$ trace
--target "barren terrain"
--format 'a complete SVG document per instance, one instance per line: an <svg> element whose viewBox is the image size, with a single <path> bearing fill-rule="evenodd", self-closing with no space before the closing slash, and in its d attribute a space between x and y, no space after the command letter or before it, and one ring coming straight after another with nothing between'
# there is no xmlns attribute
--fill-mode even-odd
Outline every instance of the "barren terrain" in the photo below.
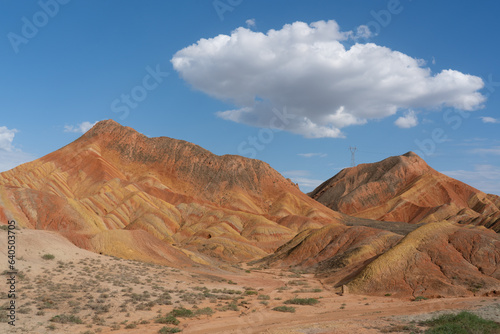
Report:
<svg viewBox="0 0 500 334"><path fill-rule="evenodd" d="M479 312L483 317L498 320L500 316L500 297L449 298L414 301L407 299L397 299L390 296L380 297L344 294L311 275L294 271L233 265L221 269L191 268L186 270L122 259L97 254L78 248L55 232L24 229L16 231L18 281L16 285L17 295L17 319L15 329L5 323L0 323L0 333L156 333L164 327L177 328L184 333L401 333L419 332L423 328L417 322L435 311L467 309ZM170 312L181 307L189 311L176 317L178 324L157 323ZM312 298L319 303L312 305L293 305L284 302L295 298ZM6 258L6 231L0 230L0 253ZM294 313L276 311L272 309L281 306L294 307ZM7 302L6 295L2 290L3 305ZM52 259L43 259L46 254L54 255Z"/></svg>

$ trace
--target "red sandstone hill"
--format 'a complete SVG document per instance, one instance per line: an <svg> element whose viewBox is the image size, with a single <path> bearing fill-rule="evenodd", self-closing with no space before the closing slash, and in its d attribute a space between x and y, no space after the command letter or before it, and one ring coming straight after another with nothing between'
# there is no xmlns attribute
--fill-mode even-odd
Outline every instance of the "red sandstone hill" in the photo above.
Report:
<svg viewBox="0 0 500 334"><path fill-rule="evenodd" d="M318 229L305 230L272 254L255 263L275 267L293 267L313 271L326 284L336 286L347 286L350 292L379 295L391 294L396 297L439 297L485 295L500 295L500 235L484 227L466 226L448 222L438 222L424 225L404 236L390 232L363 226L348 227L340 224L331 224Z"/></svg>
<svg viewBox="0 0 500 334"><path fill-rule="evenodd" d="M78 246L96 252L120 257L181 267L202 265L219 266L223 264L255 260L276 267L300 267L315 271L326 283L334 286L345 285L355 292L378 294L392 293L397 296L443 296L497 293L500 289L500 236L484 227L464 226L450 221L420 225L400 222L420 223L442 218L452 221L480 223L496 228L495 216L500 203L497 197L482 194L475 189L435 172L414 154L390 158L378 164L364 165L343 171L316 190L314 194L328 200L328 204L338 210L358 216L400 221L392 223L353 217L332 210L304 194L291 181L286 179L264 162L231 155L217 156L194 144L165 137L151 139L113 121L103 121L72 143L44 157L0 174L0 220L15 219L21 227L56 231Z"/></svg>
<svg viewBox="0 0 500 334"><path fill-rule="evenodd" d="M268 254L306 228L315 228L346 219L344 215L332 211L301 192L298 187L262 161L229 155L219 156L189 142L164 137L149 138L129 128L110 120L100 122L76 141L44 157L0 174L0 220L15 219L23 227L58 231L76 245L94 251L121 257L179 265L195 262L209 264L215 259L237 262L259 258Z"/></svg>
<svg viewBox="0 0 500 334"><path fill-rule="evenodd" d="M336 211L357 217L361 217L375 220L414 223L426 223L444 220L466 224L482 225L500 232L500 196L486 194L472 187L438 172L427 165L424 160L412 152L404 155L392 157L376 163L362 164L352 168L347 168L322 184L309 194L312 198Z"/></svg>
<svg viewBox="0 0 500 334"><path fill-rule="evenodd" d="M315 189L310 196L334 210L358 217L378 220L341 224L331 224L302 231L272 254L254 263L275 267L294 267L312 271L327 284L339 287L346 286L352 292L368 294L422 297L489 295L500 294L500 234L493 232L500 230L500 197L483 193L463 183L439 173L428 166L421 158L411 152L402 156L389 158L377 163L360 165L356 167L345 169ZM415 227L412 231L403 223L412 223Z"/></svg>

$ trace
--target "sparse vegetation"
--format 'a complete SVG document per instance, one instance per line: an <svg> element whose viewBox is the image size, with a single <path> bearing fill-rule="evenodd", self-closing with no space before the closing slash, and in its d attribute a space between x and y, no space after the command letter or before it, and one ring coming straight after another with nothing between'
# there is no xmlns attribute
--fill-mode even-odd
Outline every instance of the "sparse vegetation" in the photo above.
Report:
<svg viewBox="0 0 500 334"><path fill-rule="evenodd" d="M442 334L446 333L453 334L473 334L477 333L486 334L495 334L500 333L500 325L492 321L483 319L476 315L469 312L464 311L457 314L447 314L422 323L422 325L430 326L432 327L424 332L427 334Z"/></svg>
<svg viewBox="0 0 500 334"><path fill-rule="evenodd" d="M276 307L275 307L271 310L282 312L286 312L295 313L295 309L294 307L286 306L278 306Z"/></svg>
<svg viewBox="0 0 500 334"><path fill-rule="evenodd" d="M50 321L52 322L64 324L69 323L82 324L83 322L80 318L74 315L67 315L63 314L61 315L57 315L51 318Z"/></svg>
<svg viewBox="0 0 500 334"><path fill-rule="evenodd" d="M319 301L315 298L294 298L292 299L287 300L283 303L287 304L304 305L314 305L319 303Z"/></svg>
<svg viewBox="0 0 500 334"><path fill-rule="evenodd" d="M422 296L418 296L412 301L419 301L426 300L429 298Z"/></svg>
<svg viewBox="0 0 500 334"><path fill-rule="evenodd" d="M199 309L194 312L195 315L206 315L210 316L214 314L215 312L209 307L204 307L206 308Z"/></svg>
<svg viewBox="0 0 500 334"><path fill-rule="evenodd" d="M168 314L164 317L161 317L156 319L155 321L156 323L167 324L177 325L181 322L172 314Z"/></svg>
<svg viewBox="0 0 500 334"><path fill-rule="evenodd" d="M177 333L181 332L182 330L176 327L163 327L157 332L160 334Z"/></svg>
<svg viewBox="0 0 500 334"><path fill-rule="evenodd" d="M192 312L191 310L181 307L180 308L176 308L170 312L170 316L171 315L175 317L180 317L189 318L194 316L193 310Z"/></svg>
<svg viewBox="0 0 500 334"><path fill-rule="evenodd" d="M56 257L52 254L45 254L41 257L45 260L52 260Z"/></svg>

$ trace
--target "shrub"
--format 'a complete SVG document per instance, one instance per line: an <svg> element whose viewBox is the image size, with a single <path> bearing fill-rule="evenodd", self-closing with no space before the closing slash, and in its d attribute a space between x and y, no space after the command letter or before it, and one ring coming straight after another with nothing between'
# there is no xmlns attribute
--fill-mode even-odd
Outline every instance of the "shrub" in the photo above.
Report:
<svg viewBox="0 0 500 334"><path fill-rule="evenodd" d="M268 295L260 295L256 298L259 300L270 300L270 296Z"/></svg>
<svg viewBox="0 0 500 334"><path fill-rule="evenodd" d="M422 296L418 296L412 301L417 301L426 300L429 298Z"/></svg>
<svg viewBox="0 0 500 334"><path fill-rule="evenodd" d="M81 319L78 317L74 315L69 315L62 314L64 315L57 315L51 318L50 321L52 322L64 324L69 323L81 324L83 323Z"/></svg>
<svg viewBox="0 0 500 334"><path fill-rule="evenodd" d="M304 305L314 305L320 302L315 298L294 298L292 299L287 300L283 303L287 304Z"/></svg>
<svg viewBox="0 0 500 334"><path fill-rule="evenodd" d="M251 290L247 290L243 293L246 295L257 295L258 293L257 291Z"/></svg>
<svg viewBox="0 0 500 334"><path fill-rule="evenodd" d="M187 318L195 316L194 315L194 314L191 310L181 307L180 308L176 308L170 312L171 315L175 317L187 317Z"/></svg>
<svg viewBox="0 0 500 334"><path fill-rule="evenodd" d="M295 313L295 309L294 307L284 306L278 306L276 307L275 307L271 310L282 312L286 312Z"/></svg>
<svg viewBox="0 0 500 334"><path fill-rule="evenodd" d="M204 307L206 308L199 309L195 311L195 315L206 315L210 316L214 314L214 311L209 307Z"/></svg>
<svg viewBox="0 0 500 334"><path fill-rule="evenodd" d="M54 255L50 254L44 254L42 257L43 259L48 260L52 260L56 257Z"/></svg>
<svg viewBox="0 0 500 334"><path fill-rule="evenodd" d="M156 323L167 324L179 325L179 320L173 315L172 314L168 314L164 317L161 317L156 319L155 321Z"/></svg>
<svg viewBox="0 0 500 334"><path fill-rule="evenodd" d="M159 334L176 333L181 332L182 330L176 327L162 327L158 332Z"/></svg>
<svg viewBox="0 0 500 334"><path fill-rule="evenodd" d="M422 323L422 324L433 327L424 333L432 334L449 333L461 334L476 333L492 334L499 332L500 326L492 321L483 319L469 312L464 311L455 315L451 314L447 314Z"/></svg>

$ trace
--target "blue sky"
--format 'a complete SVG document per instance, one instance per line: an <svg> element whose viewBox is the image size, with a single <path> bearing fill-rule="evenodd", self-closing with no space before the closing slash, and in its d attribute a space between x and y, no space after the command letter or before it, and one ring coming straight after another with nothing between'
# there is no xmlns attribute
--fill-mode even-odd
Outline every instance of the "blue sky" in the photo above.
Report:
<svg viewBox="0 0 500 334"><path fill-rule="evenodd" d="M369 163L412 150L417 152L434 168L489 193L500 194L500 77L499 58L500 4L492 1L473 2L397 0L383 1L324 0L294 1L233 0L199 1L110 1L46 0L27 2L0 0L0 50L0 171L47 154L71 142L97 120L112 119L150 136L166 136L190 141L218 154L238 154L264 160L284 175L296 181L307 192L351 163L350 146L357 146L356 163Z"/></svg>

